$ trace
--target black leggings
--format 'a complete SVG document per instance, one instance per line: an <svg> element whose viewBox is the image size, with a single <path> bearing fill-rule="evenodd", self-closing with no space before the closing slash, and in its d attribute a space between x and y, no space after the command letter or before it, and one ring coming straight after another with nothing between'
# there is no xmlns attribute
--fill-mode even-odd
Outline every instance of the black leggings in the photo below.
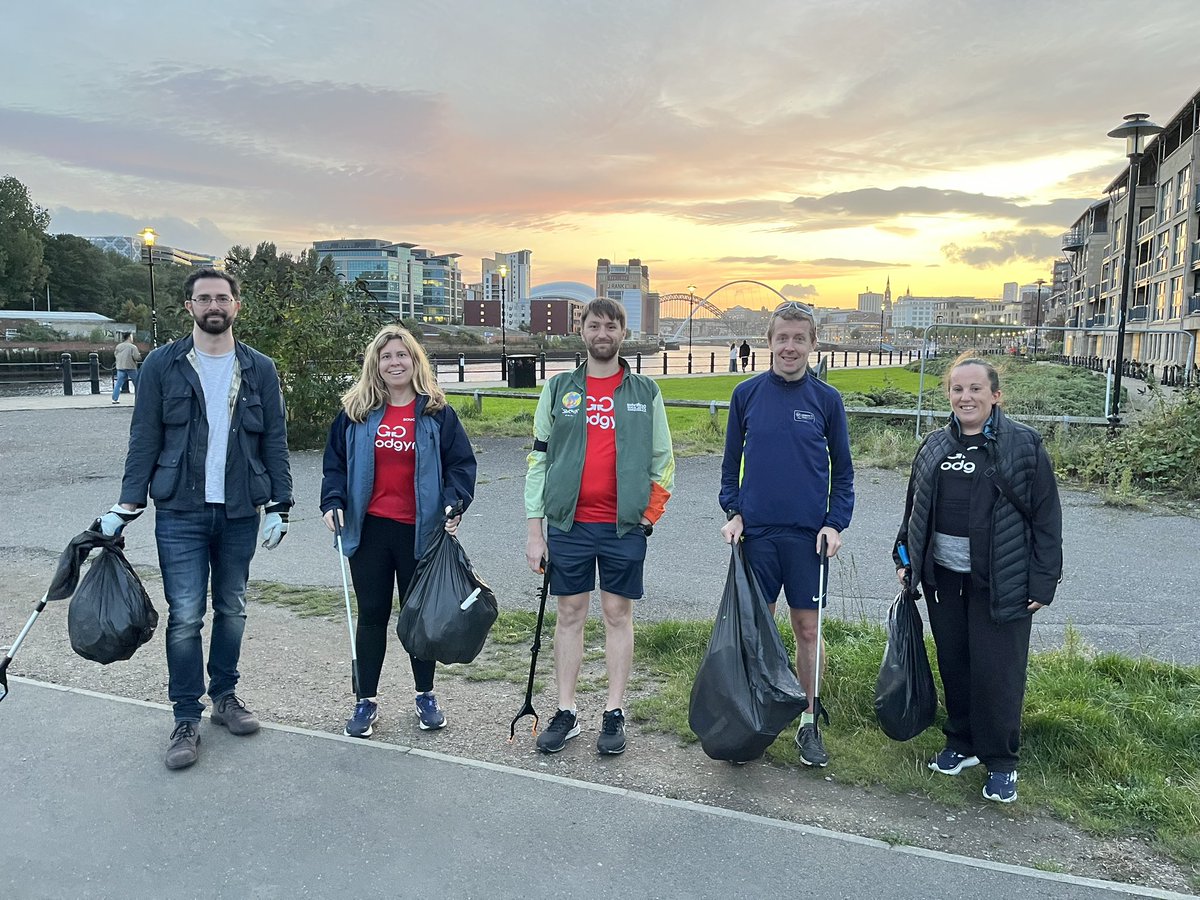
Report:
<svg viewBox="0 0 1200 900"><path fill-rule="evenodd" d="M398 586L402 599L418 562L414 556L416 526L389 519L366 515L363 526L359 546L349 561L359 612L356 634L359 676L359 698L377 695L379 678L385 656L395 590ZM436 662L416 659L409 654L416 692L425 692L433 689Z"/></svg>

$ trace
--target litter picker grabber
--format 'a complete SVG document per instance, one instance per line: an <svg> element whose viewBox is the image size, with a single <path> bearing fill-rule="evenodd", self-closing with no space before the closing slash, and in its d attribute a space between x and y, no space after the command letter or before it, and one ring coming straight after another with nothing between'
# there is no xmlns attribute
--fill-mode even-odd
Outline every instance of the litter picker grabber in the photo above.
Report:
<svg viewBox="0 0 1200 900"><path fill-rule="evenodd" d="M42 597L24 626L0 663L0 702L6 697L8 692L7 668L39 615L47 605L49 594L47 593Z"/></svg>
<svg viewBox="0 0 1200 900"><path fill-rule="evenodd" d="M509 744L514 741L517 722L525 716L533 716L532 734L536 736L539 722L539 717L532 704L533 688L538 655L541 645L541 636L549 586L550 572L550 563L544 557L541 562L541 568L543 575L543 582L541 587L539 608L531 651L531 660L526 693L523 705L511 722Z"/></svg>
<svg viewBox="0 0 1200 900"><path fill-rule="evenodd" d="M810 705L814 718L814 729L819 735L819 724L821 717L828 724L829 716L820 699L820 683L824 659L823 648L823 634L822 630L824 610L827 598L829 559L827 552L827 538L822 534L820 542L820 570L818 592L818 606L816 648L814 663L814 687Z"/></svg>
<svg viewBox="0 0 1200 900"><path fill-rule="evenodd" d="M342 510L335 508L332 512L343 587L352 666L352 686L357 700L361 698L359 691L359 675L356 646L356 639L351 602L346 558L343 548L343 527L341 519Z"/></svg>

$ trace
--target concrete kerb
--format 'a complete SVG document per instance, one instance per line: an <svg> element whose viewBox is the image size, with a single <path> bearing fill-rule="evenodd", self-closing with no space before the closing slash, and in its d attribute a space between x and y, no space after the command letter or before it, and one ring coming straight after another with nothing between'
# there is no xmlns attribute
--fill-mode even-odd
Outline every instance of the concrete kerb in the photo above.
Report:
<svg viewBox="0 0 1200 900"><path fill-rule="evenodd" d="M1166 890L1038 870L1009 864L971 858L913 846L892 844L874 839L689 801L652 795L628 789L582 781L548 773L539 772L402 745L361 739L274 723L264 722L261 727L266 730L357 747L363 753L394 753L561 786L572 789L623 797L634 801L762 826L811 837L829 840L996 873L1067 885L1105 890L1120 894L1169 900L1196 900L1196 896ZM120 697L80 688L51 684L13 675L10 683L67 693L100 701L112 702L170 713L171 706L149 701Z"/></svg>

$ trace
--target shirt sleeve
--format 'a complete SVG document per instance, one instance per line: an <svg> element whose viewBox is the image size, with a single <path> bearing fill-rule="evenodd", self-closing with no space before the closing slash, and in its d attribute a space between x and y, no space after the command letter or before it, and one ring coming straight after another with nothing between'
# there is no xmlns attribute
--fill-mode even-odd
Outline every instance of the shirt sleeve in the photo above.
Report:
<svg viewBox="0 0 1200 900"><path fill-rule="evenodd" d="M546 445L548 441L552 425L551 406L553 402L553 391L554 379L550 379L544 386L538 401L534 418L534 446L527 458L528 466L525 485L525 505L527 518L544 518L544 496L547 462Z"/></svg>
<svg viewBox="0 0 1200 900"><path fill-rule="evenodd" d="M827 439L830 461L830 483L829 504L824 525L842 532L850 525L854 504L854 475L851 455L847 417L841 396L835 392L832 397L827 422Z"/></svg>
<svg viewBox="0 0 1200 900"><path fill-rule="evenodd" d="M651 465L651 481L649 502L642 515L653 524L660 519L673 489L675 470L672 440L661 392L656 390L653 406L653 443Z"/></svg>
<svg viewBox="0 0 1200 900"><path fill-rule="evenodd" d="M723 510L740 509L740 479L745 438L745 433L742 410L741 393L735 389L731 397L727 422L725 446L722 463L719 502Z"/></svg>

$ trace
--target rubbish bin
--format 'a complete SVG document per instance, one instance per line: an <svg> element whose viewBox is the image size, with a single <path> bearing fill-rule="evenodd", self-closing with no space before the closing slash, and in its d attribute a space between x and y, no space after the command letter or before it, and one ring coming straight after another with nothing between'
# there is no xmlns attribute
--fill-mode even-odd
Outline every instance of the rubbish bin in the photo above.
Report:
<svg viewBox="0 0 1200 900"><path fill-rule="evenodd" d="M508 374L508 388L529 388L536 387L536 356L532 355L523 354L519 355L511 355L507 356Z"/></svg>

